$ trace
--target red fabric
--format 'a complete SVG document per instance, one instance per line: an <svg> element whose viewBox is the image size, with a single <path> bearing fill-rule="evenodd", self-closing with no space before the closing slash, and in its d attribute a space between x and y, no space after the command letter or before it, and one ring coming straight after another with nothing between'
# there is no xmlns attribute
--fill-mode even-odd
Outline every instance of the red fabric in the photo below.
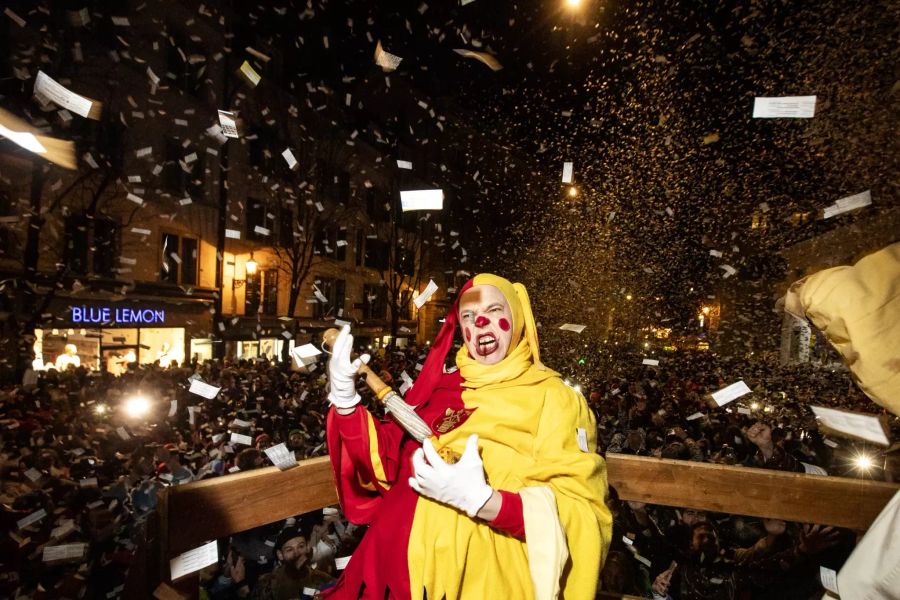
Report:
<svg viewBox="0 0 900 600"><path fill-rule="evenodd" d="M495 519L489 523L493 528L501 531L521 541L525 541L525 532L523 511L523 507L521 497L518 493L500 490L499 492L503 499L500 511Z"/></svg>
<svg viewBox="0 0 900 600"><path fill-rule="evenodd" d="M435 339L412 389L407 394L405 400L411 405L420 407L427 403L431 397L432 393L439 384L444 373L444 364L448 353L452 345L455 331L458 320L458 307L459 299L465 291L473 287L474 278L467 281L460 289L458 294L446 316L444 324Z"/></svg>
<svg viewBox="0 0 900 600"><path fill-rule="evenodd" d="M375 421L380 453L386 476L393 483L389 491L377 485L375 493L358 484L357 473L365 479L371 476L368 431L365 411L359 408L349 416L338 416L332 409L328 418L328 443L330 453L333 447L342 453L331 453L342 509L351 521L369 523L369 528L336 585L322 594L330 600L356 600L360 598L390 598L400 600L410 598L408 563L409 536L419 495L409 487L408 480L413 474L411 456L421 445L403 432L394 421ZM437 382L426 405L417 407L416 412L428 423L432 423L448 409L457 410L464 407L462 399L461 375L457 372L443 375ZM367 521L358 521L353 516L365 516Z"/></svg>

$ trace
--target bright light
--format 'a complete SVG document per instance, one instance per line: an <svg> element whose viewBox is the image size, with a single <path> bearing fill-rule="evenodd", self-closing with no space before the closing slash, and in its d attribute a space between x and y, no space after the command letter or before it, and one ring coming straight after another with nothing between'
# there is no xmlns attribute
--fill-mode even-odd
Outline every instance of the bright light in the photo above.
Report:
<svg viewBox="0 0 900 600"><path fill-rule="evenodd" d="M771 412L774 410L772 406L767 406L764 408L764 412Z"/></svg>
<svg viewBox="0 0 900 600"><path fill-rule="evenodd" d="M630 294L627 294L626 296L626 300L630 301L634 297Z"/></svg>
<svg viewBox="0 0 900 600"><path fill-rule="evenodd" d="M759 406L760 405L756 402L752 402L750 407L752 411L753 410L758 410Z"/></svg>
<svg viewBox="0 0 900 600"><path fill-rule="evenodd" d="M142 396L134 396L126 399L124 406L125 413L131 418L139 418L144 416L149 412L151 405L148 399Z"/></svg>
<svg viewBox="0 0 900 600"><path fill-rule="evenodd" d="M576 197L578 194L577 188L573 186L571 186L568 190L568 195L571 197Z"/></svg>
<svg viewBox="0 0 900 600"><path fill-rule="evenodd" d="M580 393L582 392L582 388L579 383L574 386L575 391L579 392Z"/></svg>
<svg viewBox="0 0 900 600"><path fill-rule="evenodd" d="M125 358L126 362L131 363L136 362L137 358L135 352L132 350L130 350L126 353Z"/></svg>
<svg viewBox="0 0 900 600"><path fill-rule="evenodd" d="M570 8L576 8L580 7L581 3L581 0L565 0L566 5Z"/></svg>
<svg viewBox="0 0 900 600"><path fill-rule="evenodd" d="M710 307L708 306L704 306L702 309L703 314L708 315L710 311Z"/></svg>
<svg viewBox="0 0 900 600"><path fill-rule="evenodd" d="M646 342L643 344L645 349L649 348L649 342Z"/></svg>
<svg viewBox="0 0 900 600"><path fill-rule="evenodd" d="M257 266L256 260L255 262L251 256L251 259L246 262L245 268L248 275L252 275L256 273L258 264Z"/></svg>
<svg viewBox="0 0 900 600"><path fill-rule="evenodd" d="M104 415L107 411L107 406L104 404L97 404L94 408L95 413L99 415Z"/></svg>
<svg viewBox="0 0 900 600"><path fill-rule="evenodd" d="M853 460L854 465L856 469L867 472L874 467L874 462L870 456L863 454L858 454Z"/></svg>

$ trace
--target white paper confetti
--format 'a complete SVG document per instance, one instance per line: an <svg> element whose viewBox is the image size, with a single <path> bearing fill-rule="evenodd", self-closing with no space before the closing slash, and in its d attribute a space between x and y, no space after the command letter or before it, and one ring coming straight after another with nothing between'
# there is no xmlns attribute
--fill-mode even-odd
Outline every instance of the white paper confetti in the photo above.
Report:
<svg viewBox="0 0 900 600"><path fill-rule="evenodd" d="M753 118L812 118L815 112L816 96L807 96L769 97L758 97L754 99Z"/></svg>

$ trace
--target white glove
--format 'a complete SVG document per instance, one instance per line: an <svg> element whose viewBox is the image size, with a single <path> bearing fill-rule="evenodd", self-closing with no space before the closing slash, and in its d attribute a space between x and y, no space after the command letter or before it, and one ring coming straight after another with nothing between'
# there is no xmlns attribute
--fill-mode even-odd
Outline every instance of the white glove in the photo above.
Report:
<svg viewBox="0 0 900 600"><path fill-rule="evenodd" d="M423 448L416 450L412 458L415 476L409 478L409 485L419 494L461 510L473 519L492 496L493 490L485 481L483 464L478 451L478 435L474 434L468 438L465 451L459 461L454 464L448 464L438 455L429 438L423 442Z"/></svg>
<svg viewBox="0 0 900 600"><path fill-rule="evenodd" d="M356 375L361 365L369 362L370 356L366 353L354 361L350 362L350 354L353 344L353 337L350 333L349 325L345 325L335 340L332 350L332 356L328 366L330 389L328 396L329 401L337 408L346 409L353 408L362 400L356 390Z"/></svg>

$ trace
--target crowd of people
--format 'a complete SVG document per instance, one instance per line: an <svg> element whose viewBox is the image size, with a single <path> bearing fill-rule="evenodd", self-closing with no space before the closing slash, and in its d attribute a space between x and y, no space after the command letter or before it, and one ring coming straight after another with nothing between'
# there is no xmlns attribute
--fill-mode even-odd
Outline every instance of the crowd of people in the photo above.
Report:
<svg viewBox="0 0 900 600"><path fill-rule="evenodd" d="M121 594L145 522L163 488L267 466L266 448L283 442L298 460L325 455L325 368L298 371L263 360L185 365L177 369L134 365L119 378L77 367L42 373L35 383L5 388L0 399L2 538L0 545L0 598L114 598ZM770 360L728 360L709 353L680 353L661 356L659 366L643 366L641 356L591 352L587 359L549 349L545 359L582 389L597 417L600 451L896 481L900 476L895 456L818 431L809 404L877 412L843 370L808 366L782 368ZM806 598L820 593L819 566L839 567L854 545L854 534L829 528L623 502L612 488L609 501L615 517L613 545L601 577L603 590L660 598L736 598L747 592L761 598ZM350 555L362 532L332 507L220 540L220 561L201 572L202 593L209 598L294 598L298 588L310 597L334 581L342 558ZM415 375L426 353L411 348L378 353L372 364L396 390ZM706 395L742 378L754 393L723 407L711 406ZM220 390L212 399L188 391L195 378ZM125 409L135 396L149 399L149 413L136 415ZM866 471L853 458L862 452L874 457ZM896 440L898 421L891 423Z"/></svg>

